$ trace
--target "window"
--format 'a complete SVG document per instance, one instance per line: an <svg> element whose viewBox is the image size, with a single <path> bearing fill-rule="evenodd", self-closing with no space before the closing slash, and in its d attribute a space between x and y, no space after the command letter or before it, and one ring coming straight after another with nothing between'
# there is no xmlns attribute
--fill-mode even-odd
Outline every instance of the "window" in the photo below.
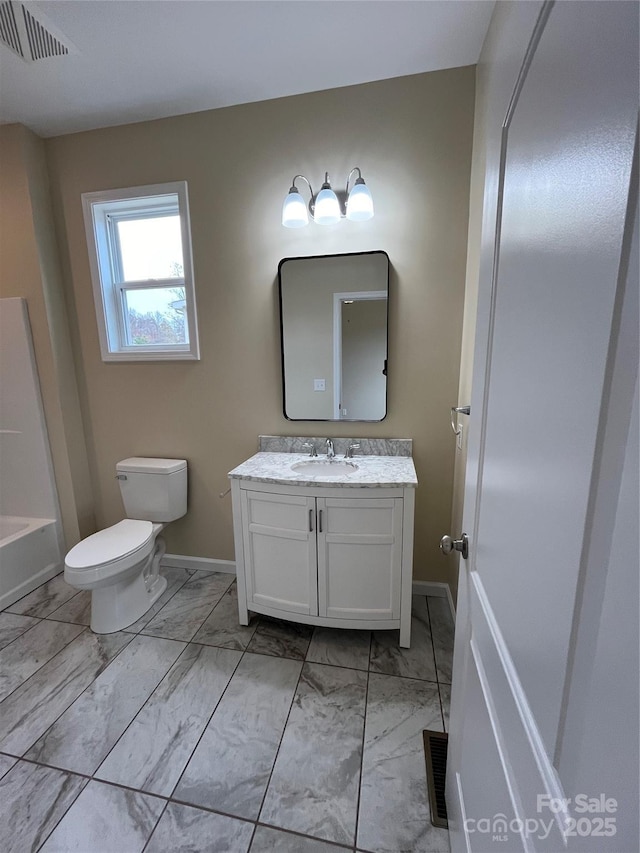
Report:
<svg viewBox="0 0 640 853"><path fill-rule="evenodd" d="M102 357L104 361L162 360L169 359L199 359L195 298L192 265L187 188L186 181L165 184L100 192L84 193L82 197Z"/></svg>

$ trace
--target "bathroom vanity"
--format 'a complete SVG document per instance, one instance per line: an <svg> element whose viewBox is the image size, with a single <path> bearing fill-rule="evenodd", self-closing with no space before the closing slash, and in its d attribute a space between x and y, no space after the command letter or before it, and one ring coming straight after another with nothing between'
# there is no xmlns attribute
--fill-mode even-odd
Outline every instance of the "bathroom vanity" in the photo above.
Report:
<svg viewBox="0 0 640 853"><path fill-rule="evenodd" d="M317 443L320 454L317 458L298 452L259 452L230 472L233 506L239 614L241 624L248 624L250 611L306 624L359 629L400 629L400 645L407 648L410 642L414 501L417 480L411 455L366 454L345 460L341 447L349 447L349 439L336 440L336 457L330 461L322 452L319 440L305 439ZM357 442L367 448L365 439Z"/></svg>

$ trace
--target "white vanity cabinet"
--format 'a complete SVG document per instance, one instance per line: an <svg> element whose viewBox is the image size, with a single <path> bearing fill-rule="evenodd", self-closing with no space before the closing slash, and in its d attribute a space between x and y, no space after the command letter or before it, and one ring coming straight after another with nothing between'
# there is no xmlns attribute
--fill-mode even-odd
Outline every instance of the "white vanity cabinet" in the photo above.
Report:
<svg viewBox="0 0 640 853"><path fill-rule="evenodd" d="M412 570L414 489L283 485L232 478L237 579L240 622L247 625L250 611L309 624L362 629L400 629L400 645L409 647Z"/></svg>

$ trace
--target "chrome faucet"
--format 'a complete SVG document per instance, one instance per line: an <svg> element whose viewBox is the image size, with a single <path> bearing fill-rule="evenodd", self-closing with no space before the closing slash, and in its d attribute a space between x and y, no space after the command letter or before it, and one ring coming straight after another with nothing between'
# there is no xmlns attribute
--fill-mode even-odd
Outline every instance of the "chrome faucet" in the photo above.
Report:
<svg viewBox="0 0 640 853"><path fill-rule="evenodd" d="M306 449L310 447L310 457L317 457L318 455L315 445L313 442L306 442L302 444L302 447Z"/></svg>
<svg viewBox="0 0 640 853"><path fill-rule="evenodd" d="M351 443L348 447L343 458L347 459L352 458L354 454L354 450L360 449L360 443Z"/></svg>
<svg viewBox="0 0 640 853"><path fill-rule="evenodd" d="M327 459L332 460L335 456L334 446L331 438L327 438L326 442L327 452Z"/></svg>

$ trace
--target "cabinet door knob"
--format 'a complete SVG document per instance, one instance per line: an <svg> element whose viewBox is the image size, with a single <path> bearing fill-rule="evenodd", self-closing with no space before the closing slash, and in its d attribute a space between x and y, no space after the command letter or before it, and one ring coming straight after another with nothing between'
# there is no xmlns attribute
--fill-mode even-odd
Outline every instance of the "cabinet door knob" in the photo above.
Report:
<svg viewBox="0 0 640 853"><path fill-rule="evenodd" d="M455 541L451 536L447 535L443 536L440 542L440 548L443 554L451 554L454 550L460 552L465 560L468 558L468 539L467 535L463 533L461 539Z"/></svg>
<svg viewBox="0 0 640 853"><path fill-rule="evenodd" d="M313 532L313 509L309 509L309 532Z"/></svg>
<svg viewBox="0 0 640 853"><path fill-rule="evenodd" d="M319 519L318 532L321 533L323 532L323 510L319 510Z"/></svg>

